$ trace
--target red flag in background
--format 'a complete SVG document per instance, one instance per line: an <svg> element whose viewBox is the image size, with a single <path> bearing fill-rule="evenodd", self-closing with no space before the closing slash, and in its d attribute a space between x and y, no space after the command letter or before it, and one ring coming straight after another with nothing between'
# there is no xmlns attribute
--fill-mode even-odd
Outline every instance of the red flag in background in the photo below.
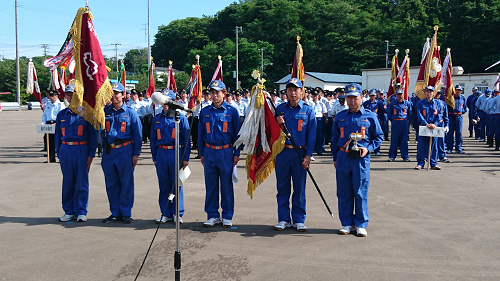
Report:
<svg viewBox="0 0 500 281"><path fill-rule="evenodd" d="M100 129L105 120L103 107L112 99L113 93L108 77L108 74L95 29L92 22L93 17L88 7L79 9L69 33L74 44L73 56L75 60L75 91L70 105L70 109L83 117L92 124L96 129Z"/></svg>
<svg viewBox="0 0 500 281"><path fill-rule="evenodd" d="M303 63L303 50L301 45L299 41L300 41L301 37L297 35L297 46L295 54L294 59L292 70L291 78L296 78L300 80L303 86L304 86L305 75L305 71Z"/></svg>
<svg viewBox="0 0 500 281"><path fill-rule="evenodd" d="M387 102L390 103L390 96L394 95L395 93L395 86L397 83L401 83L401 78L397 76L400 70L400 69L398 61L398 55L399 51L400 50L396 49L395 54L392 59L391 68L391 75L390 84L388 88L387 95Z"/></svg>
<svg viewBox="0 0 500 281"><path fill-rule="evenodd" d="M26 90L27 94L33 95L40 103L42 109L43 111L44 107L42 101L41 95L37 78L36 70L33 63L31 57L29 60L27 72L27 85Z"/></svg>
<svg viewBox="0 0 500 281"><path fill-rule="evenodd" d="M218 59L219 59L217 67L214 73L211 81L218 80L223 81L223 77L222 62L221 57L219 54Z"/></svg>
<svg viewBox="0 0 500 281"><path fill-rule="evenodd" d="M441 83L442 67L440 58L439 49L437 42L437 36L438 26L434 26L435 33L431 41L430 47L421 65L414 91L421 100L425 98L424 90L427 85L434 86L435 90L439 90Z"/></svg>
<svg viewBox="0 0 500 281"><path fill-rule="evenodd" d="M447 54L444 60L443 65L443 69L445 72L442 76L441 83L445 90L442 94L447 105L451 106L454 110L455 106L455 98L454 100L455 89L452 80L451 75L452 77L452 68L451 49L447 47Z"/></svg>
<svg viewBox="0 0 500 281"><path fill-rule="evenodd" d="M401 68L403 71L401 78L401 82L404 93L404 98L405 100L409 100L409 93L410 73L410 64L409 51L407 48L405 58L401 66Z"/></svg>
<svg viewBox="0 0 500 281"><path fill-rule="evenodd" d="M198 104L201 104L202 94L202 81L200 65L199 64L199 60L200 56L196 54L196 65L192 65L193 70L192 71L190 79L187 84L185 89L188 95L189 102L187 106L191 109L195 108Z"/></svg>
<svg viewBox="0 0 500 281"><path fill-rule="evenodd" d="M153 61L151 61L150 73L149 84L147 91L148 92L146 92L149 97L155 92L155 77L154 75L155 65Z"/></svg>
<svg viewBox="0 0 500 281"><path fill-rule="evenodd" d="M168 76L167 85L167 89L171 90L175 93L177 93L177 87L176 82L174 76L172 65L173 62L171 61L169 61Z"/></svg>

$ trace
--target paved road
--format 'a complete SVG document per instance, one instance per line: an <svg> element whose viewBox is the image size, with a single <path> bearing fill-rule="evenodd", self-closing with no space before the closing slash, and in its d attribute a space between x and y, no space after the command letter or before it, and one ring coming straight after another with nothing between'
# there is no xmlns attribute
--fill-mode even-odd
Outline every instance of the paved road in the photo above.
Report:
<svg viewBox="0 0 500 281"><path fill-rule="evenodd" d="M367 238L359 238L353 235L341 236L336 234L341 225L339 221L330 217L310 180L307 184L307 232L300 233L293 229L276 231L272 228L277 222L275 179L274 174L256 190L253 201L247 197L243 159L238 166L240 182L235 188L236 203L233 230L219 226L205 228L203 169L199 160L189 162L193 174L184 187L186 211L180 233L182 260L182 280L500 280L500 154L473 139L465 138L466 155L449 155L451 163L441 163L442 171L414 171L416 163L386 162L389 143L383 142L382 156L373 158L369 196L370 218ZM90 172L90 194L88 223L62 223L57 220L63 213L61 206L61 172L58 164L44 164L42 135L36 133L35 126L41 119L41 111L16 112L0 112L0 276L1 280L133 280L156 229L155 221L159 216L157 179L148 146L144 147L135 174L135 203L133 211L134 223L128 226L121 223L104 224L100 221L109 215L103 175L99 158L95 159ZM175 229L172 223L161 227L139 280L173 280L174 272ZM336 180L331 156L318 156L310 167L330 207L337 218ZM416 146L412 141L409 155L415 160Z"/></svg>

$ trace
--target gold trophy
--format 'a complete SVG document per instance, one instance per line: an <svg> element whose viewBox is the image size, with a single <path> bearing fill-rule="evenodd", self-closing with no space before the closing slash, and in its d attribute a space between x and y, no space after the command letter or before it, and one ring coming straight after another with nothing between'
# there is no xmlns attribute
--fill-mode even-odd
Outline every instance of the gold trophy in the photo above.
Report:
<svg viewBox="0 0 500 281"><path fill-rule="evenodd" d="M359 148L357 144L357 142L361 140L363 137L363 135L357 132L356 133L352 133L350 134L350 138L352 141L350 145L349 144L349 149L347 155L348 157L361 158L362 151Z"/></svg>

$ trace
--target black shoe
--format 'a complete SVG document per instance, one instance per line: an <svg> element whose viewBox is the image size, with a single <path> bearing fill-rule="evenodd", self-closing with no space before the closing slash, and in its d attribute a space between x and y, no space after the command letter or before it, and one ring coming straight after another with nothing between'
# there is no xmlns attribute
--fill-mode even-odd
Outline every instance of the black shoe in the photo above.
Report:
<svg viewBox="0 0 500 281"><path fill-rule="evenodd" d="M108 216L110 217L104 219L103 222L104 223L110 223L120 220L124 219L121 217L119 217L111 215L112 216Z"/></svg>
<svg viewBox="0 0 500 281"><path fill-rule="evenodd" d="M41 150L39 151L41 152L46 152L48 150L45 148Z"/></svg>
<svg viewBox="0 0 500 281"><path fill-rule="evenodd" d="M54 159L50 160L50 163L56 163L58 162ZM44 163L49 163L46 161L44 161Z"/></svg>
<svg viewBox="0 0 500 281"><path fill-rule="evenodd" d="M495 151L500 151L500 147L497 146L495 149Z"/></svg>
<svg viewBox="0 0 500 281"><path fill-rule="evenodd" d="M132 217L130 216L124 216L123 219L123 223L125 224L129 224L133 222L134 221Z"/></svg>
<svg viewBox="0 0 500 281"><path fill-rule="evenodd" d="M190 149L193 150L197 150L199 148L196 146L194 146Z"/></svg>
<svg viewBox="0 0 500 281"><path fill-rule="evenodd" d="M197 155L199 156L194 157L194 159L201 159L201 156Z"/></svg>

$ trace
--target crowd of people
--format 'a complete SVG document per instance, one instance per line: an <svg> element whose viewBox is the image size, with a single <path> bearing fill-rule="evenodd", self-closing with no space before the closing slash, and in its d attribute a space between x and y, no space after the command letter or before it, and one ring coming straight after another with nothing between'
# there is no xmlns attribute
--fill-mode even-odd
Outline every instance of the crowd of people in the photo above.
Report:
<svg viewBox="0 0 500 281"><path fill-rule="evenodd" d="M463 115L469 110L469 136L500 150L500 97L498 90L481 92L475 87L471 96L465 99L461 85L455 86L454 107L446 104L440 90L436 92L433 86L425 87L425 99L420 100L415 94L407 101L399 84L395 86L395 93L388 98L383 90L363 90L360 85L353 83L332 91L303 86L300 80L292 77L281 91L273 90L269 92L278 124L286 127L295 143L287 139L283 151L277 155L275 167L277 184L278 223L274 229L281 230L290 227L305 231L306 206L305 191L307 171L314 155L323 155L326 145L330 144L337 177L337 190L339 217L342 225L339 234L353 233L363 237L367 235L368 214L367 199L371 157L381 155L380 146L383 141L389 141L388 162L394 162L399 151L402 161L411 162L407 148L413 126L417 146L416 169L421 170L427 160L433 170L440 170L438 161L449 162L446 153L464 153L462 133ZM133 90L127 91L120 83L112 83L113 100L104 108L105 122L101 130L95 130L91 124L68 108L59 100L57 91L48 90L41 123L56 125L56 132L49 140L50 162L56 162L56 153L59 160L63 176L62 193L62 204L65 214L58 220L86 222L88 200L89 169L96 152L103 158L101 162L111 214L102 221L109 224L116 221L133 222L132 211L134 200L134 169L139 159L142 145L149 141L159 185L159 208L161 214L156 223L175 221L176 206L171 199L174 189L175 139L179 136L180 168L189 166L191 150L197 150L196 157L204 167L206 194L205 198L206 226L221 224L225 227L231 227L234 213L234 193L232 175L240 157L240 147L234 147L241 126L249 109L251 97L248 89L228 92L223 81L215 80L204 90L201 102L189 116L183 111L169 109L169 105L154 105L147 94ZM446 133L444 138L431 138L419 135L419 126L426 126L430 131L440 126ZM163 95L187 107L188 95L183 91L175 93L170 90L162 90ZM179 195L179 219L181 224L184 211L184 199L181 185ZM66 87L65 98L67 103L71 102L74 86ZM175 131L174 119L180 118L179 131ZM361 136L356 145L352 134Z"/></svg>

